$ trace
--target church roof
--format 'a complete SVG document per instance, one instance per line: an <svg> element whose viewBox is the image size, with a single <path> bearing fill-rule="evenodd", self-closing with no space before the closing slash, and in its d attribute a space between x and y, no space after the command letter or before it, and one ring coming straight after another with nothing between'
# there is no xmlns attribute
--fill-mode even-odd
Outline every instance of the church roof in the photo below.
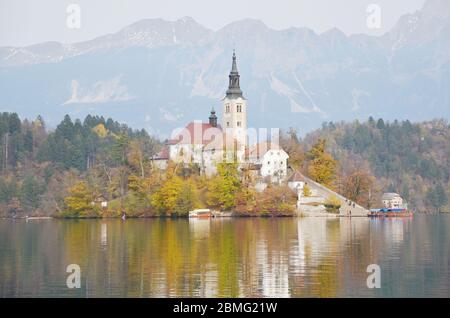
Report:
<svg viewBox="0 0 450 318"><path fill-rule="evenodd" d="M400 197L400 195L396 193L384 193L382 197L382 200L391 200L395 198Z"/></svg>
<svg viewBox="0 0 450 318"><path fill-rule="evenodd" d="M224 150L222 149L229 150L235 150L240 149L242 145L239 141L229 134L225 133L221 133L216 135L215 135L213 140L206 145L204 149L207 150Z"/></svg>
<svg viewBox="0 0 450 318"><path fill-rule="evenodd" d="M182 144L186 144L205 145L209 143L213 140L216 135L222 134L221 126L215 127L208 123L196 122L191 122L176 135L173 139L169 140L168 145Z"/></svg>

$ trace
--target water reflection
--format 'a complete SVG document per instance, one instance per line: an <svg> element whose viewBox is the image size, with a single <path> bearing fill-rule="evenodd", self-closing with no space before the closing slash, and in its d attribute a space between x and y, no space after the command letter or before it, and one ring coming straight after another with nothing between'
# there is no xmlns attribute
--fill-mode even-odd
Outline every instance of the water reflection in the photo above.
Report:
<svg viewBox="0 0 450 318"><path fill-rule="evenodd" d="M107 246L107 225L106 223L102 223L101 226L101 245L105 246L106 244Z"/></svg>
<svg viewBox="0 0 450 318"><path fill-rule="evenodd" d="M344 297L361 296L365 297L384 296L393 297L432 296L449 297L449 270L450 264L448 227L450 222L449 216L419 217L412 219L372 220L364 218L340 219L309 218L295 219L134 220L121 221L117 220L47 220L28 222L17 220L0 220L0 297L176 297ZM372 291L366 287L367 265L376 263L382 267L382 289ZM82 288L70 290L65 285L67 264L79 264L82 271Z"/></svg>

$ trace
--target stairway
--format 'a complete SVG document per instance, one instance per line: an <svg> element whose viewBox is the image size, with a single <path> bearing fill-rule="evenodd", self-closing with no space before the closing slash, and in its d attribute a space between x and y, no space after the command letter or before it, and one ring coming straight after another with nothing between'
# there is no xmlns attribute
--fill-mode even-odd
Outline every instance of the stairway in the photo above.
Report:
<svg viewBox="0 0 450 318"><path fill-rule="evenodd" d="M340 216L345 217L350 216L354 216L361 217L369 215L370 211L359 205L354 202L347 203L351 201L341 195L322 185L303 175L302 176L305 182L309 187L317 192L321 196L326 199L330 196L335 196L341 201Z"/></svg>

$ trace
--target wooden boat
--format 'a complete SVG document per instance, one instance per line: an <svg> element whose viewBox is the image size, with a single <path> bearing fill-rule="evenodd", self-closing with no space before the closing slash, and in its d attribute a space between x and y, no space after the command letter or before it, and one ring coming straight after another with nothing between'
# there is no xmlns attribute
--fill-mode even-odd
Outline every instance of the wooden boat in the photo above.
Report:
<svg viewBox="0 0 450 318"><path fill-rule="evenodd" d="M370 212L369 217L391 217L389 218L396 217L403 217L401 218L407 217L411 217L413 216L413 212L403 208L393 209L384 208L382 209L372 209Z"/></svg>
<svg viewBox="0 0 450 318"><path fill-rule="evenodd" d="M195 209L197 210L190 211L189 214L189 218L211 218L214 216L211 210L209 209Z"/></svg>
<svg viewBox="0 0 450 318"><path fill-rule="evenodd" d="M27 216L24 218L28 221L29 220L45 220L52 219L52 217L44 217L46 216L38 217L31 217Z"/></svg>

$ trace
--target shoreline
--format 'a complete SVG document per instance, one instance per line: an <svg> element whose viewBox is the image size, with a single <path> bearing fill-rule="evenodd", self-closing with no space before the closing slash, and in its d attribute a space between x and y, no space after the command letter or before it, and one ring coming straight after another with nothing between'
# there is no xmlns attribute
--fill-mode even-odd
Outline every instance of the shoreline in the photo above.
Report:
<svg viewBox="0 0 450 318"><path fill-rule="evenodd" d="M367 216L351 216L329 215L315 215L311 214L307 215L303 214L299 214L297 215L264 216L242 216L236 215L222 216L218 216L209 218L201 219L202 220L225 219L276 219L299 218L314 218L337 219L350 219L354 218L358 219L362 218L373 219L385 219L380 217L379 218ZM108 220L121 219L121 217L52 217L49 216L45 217L0 217L0 220L22 220L29 221L36 220L34 221L49 220ZM131 216L126 219L139 220L150 219L173 220L198 220L199 218L186 217L174 216ZM421 215L450 215L450 213L418 213ZM398 219L404 217L391 217L387 219Z"/></svg>

